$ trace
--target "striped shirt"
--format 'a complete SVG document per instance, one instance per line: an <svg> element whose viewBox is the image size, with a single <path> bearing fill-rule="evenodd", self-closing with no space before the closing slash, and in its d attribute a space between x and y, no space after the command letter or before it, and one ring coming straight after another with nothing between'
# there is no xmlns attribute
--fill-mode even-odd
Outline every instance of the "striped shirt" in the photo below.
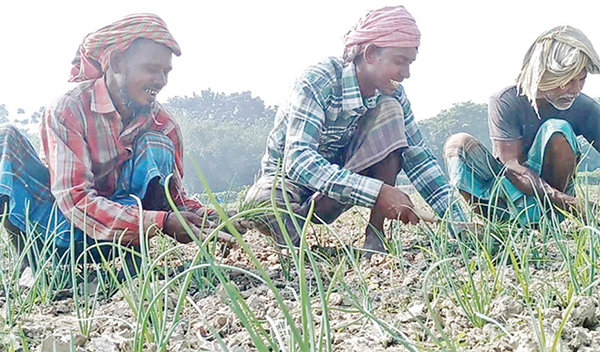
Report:
<svg viewBox="0 0 600 352"><path fill-rule="evenodd" d="M143 211L140 219L139 207L119 204L108 199L115 191L123 164L131 157L136 137L147 131L157 131L168 137L175 147L175 162L173 176L170 183L174 201L178 206L193 210L202 208L200 202L186 194L182 186L183 154L180 128L165 109L156 102L150 114L137 117L125 126L109 95L105 80L101 78L84 82L62 97L44 112L41 134L45 162L50 170L51 190L61 211L74 226L85 231L89 237L105 240L111 240L126 230L138 233L141 221L146 231L153 223L162 229L166 212L162 211Z"/></svg>
<svg viewBox="0 0 600 352"><path fill-rule="evenodd" d="M342 203L362 206L373 208L384 182L354 173L339 166L344 165L345 151L356 130L358 120L370 109L375 108L380 93L363 99L353 63L344 63L340 58L331 58L307 69L296 82L287 102L278 111L273 129L269 134L266 153L262 160L262 172L266 175L276 174L278 164L282 161L283 169L287 178ZM393 95L400 103L404 112L404 120L407 140L411 151L405 154L404 170L413 184L438 215L443 216L452 202L452 190L439 164L425 145L403 88L401 85ZM453 218L465 219L460 210L453 210Z"/></svg>

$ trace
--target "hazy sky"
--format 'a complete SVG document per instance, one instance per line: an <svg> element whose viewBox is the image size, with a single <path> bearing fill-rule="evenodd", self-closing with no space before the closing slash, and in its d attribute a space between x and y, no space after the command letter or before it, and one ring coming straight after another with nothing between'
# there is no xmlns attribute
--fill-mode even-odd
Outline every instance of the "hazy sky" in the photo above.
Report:
<svg viewBox="0 0 600 352"><path fill-rule="evenodd" d="M292 81L304 68L328 56L340 56L343 50L341 38L367 10L389 5L403 4L415 18L422 33L421 45L417 59L411 67L411 77L404 84L418 120L431 117L455 103L470 100L483 104L496 91L514 82L526 50L541 32L557 25L568 24L581 29L600 50L599 1L510 0L494 1L434 1L418 0L396 1L313 0L273 1L254 0L140 1L135 0L69 1L2 1L0 27L4 45L0 68L0 104L6 104L13 115L17 108L24 108L28 115L75 85L67 82L72 58L85 35L130 13L153 12L162 17L182 48L182 56L173 60L174 67L167 86L159 95L161 102L174 95L191 95L205 89L228 93L250 91L270 105L281 104ZM589 74L584 92L593 97L600 97L600 77Z"/></svg>

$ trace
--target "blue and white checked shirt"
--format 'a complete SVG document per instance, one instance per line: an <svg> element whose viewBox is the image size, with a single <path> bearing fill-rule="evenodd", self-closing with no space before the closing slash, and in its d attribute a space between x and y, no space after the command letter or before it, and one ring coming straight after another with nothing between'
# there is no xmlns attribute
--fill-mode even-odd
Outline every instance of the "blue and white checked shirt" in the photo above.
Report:
<svg viewBox="0 0 600 352"><path fill-rule="evenodd" d="M280 107L276 116L274 127L268 137L266 153L262 160L262 171L264 175L274 175L281 159L286 178L323 194L342 203L364 206L372 209L384 182L354 173L339 166L344 162L345 152L355 132L359 118L369 110L375 108L379 93L365 99L361 95L353 63L345 63L339 58L332 57L306 70L297 81L285 105ZM410 147L404 154L404 169L412 183L439 216L443 216L450 204L452 197L452 190L440 166L424 143L419 129L402 86L393 94L403 108L407 141ZM453 208L453 218L465 219L461 211Z"/></svg>

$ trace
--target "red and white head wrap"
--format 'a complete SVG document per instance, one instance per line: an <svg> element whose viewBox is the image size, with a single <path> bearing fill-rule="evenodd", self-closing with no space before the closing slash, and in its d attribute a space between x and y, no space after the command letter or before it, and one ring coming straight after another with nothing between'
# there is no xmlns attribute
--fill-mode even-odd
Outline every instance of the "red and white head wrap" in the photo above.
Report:
<svg viewBox="0 0 600 352"><path fill-rule="evenodd" d="M392 7L386 7L371 11L355 25L355 27L346 34L343 39L345 47L344 54L344 61L351 62L360 54L368 44L373 44L379 47L385 48L390 47L418 47L420 44L420 32L412 15L402 6L396 6Z"/></svg>
<svg viewBox="0 0 600 352"><path fill-rule="evenodd" d="M71 70L70 82L79 82L102 77L108 68L111 53L115 51L125 51L137 38L146 38L165 45L178 57L181 53L179 46L168 30L164 21L156 15L152 14L132 14L114 23L104 27L95 32L88 34L79 48Z"/></svg>

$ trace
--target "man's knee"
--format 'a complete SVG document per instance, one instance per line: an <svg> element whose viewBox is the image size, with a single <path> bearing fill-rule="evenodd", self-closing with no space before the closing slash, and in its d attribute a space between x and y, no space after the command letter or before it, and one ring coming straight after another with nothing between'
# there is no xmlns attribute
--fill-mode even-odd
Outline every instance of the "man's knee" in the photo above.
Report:
<svg viewBox="0 0 600 352"><path fill-rule="evenodd" d="M403 161L403 154L407 147L403 147L405 148L400 148L392 151L384 158L379 162L372 166L376 169L379 169L387 171L395 171L397 174L401 170Z"/></svg>
<svg viewBox="0 0 600 352"><path fill-rule="evenodd" d="M158 132L152 131L148 131L138 136L134 144L136 149L151 147L155 147L167 150L174 154L175 148L172 140L163 134Z"/></svg>
<svg viewBox="0 0 600 352"><path fill-rule="evenodd" d="M471 146L475 145L480 143L476 138L471 135L467 133L461 132L448 137L444 145L444 159L448 160L447 159L451 157L462 156L469 150Z"/></svg>
<svg viewBox="0 0 600 352"><path fill-rule="evenodd" d="M397 176L403 166L403 160L404 162L403 154L404 150L409 148L401 148L391 152L384 158L380 161L366 169L358 173L359 174L380 180L388 184L394 184Z"/></svg>
<svg viewBox="0 0 600 352"><path fill-rule="evenodd" d="M2 123L4 124L0 124L0 143L5 144L7 143L12 146L20 145L26 139L21 132L16 127L11 124L7 123Z"/></svg>
<svg viewBox="0 0 600 352"><path fill-rule="evenodd" d="M163 166L167 168L162 171L167 174L171 173L171 166L174 162L175 152L175 147L172 140L166 136L157 132L152 131L141 134L134 143L134 158L137 164L138 158L151 158L146 160L152 160L158 166ZM135 164L134 168L138 167Z"/></svg>
<svg viewBox="0 0 600 352"><path fill-rule="evenodd" d="M546 146L546 151L552 151L560 153L572 154L576 155L578 151L578 145L572 125L567 121L560 119L549 119L541 125L537 135L551 135Z"/></svg>
<svg viewBox="0 0 600 352"><path fill-rule="evenodd" d="M545 160L549 157L554 159L558 157L558 161L565 161L564 157L570 160L575 160L577 153L565 135L559 132L555 132L550 138L546 147Z"/></svg>
<svg viewBox="0 0 600 352"><path fill-rule="evenodd" d="M560 132L556 132L549 139L545 149L541 173L542 178L553 187L561 191L565 191L572 179L577 162L577 153L573 149L566 136Z"/></svg>
<svg viewBox="0 0 600 352"><path fill-rule="evenodd" d="M566 136L560 132L556 132L549 138L544 155L544 166L551 166L555 167L562 166L573 170L577 161L577 154L569 142Z"/></svg>
<svg viewBox="0 0 600 352"><path fill-rule="evenodd" d="M372 109L367 112L364 117L359 120L358 130L368 131L380 122L381 123L385 123L385 121L392 120L404 116L403 109L398 100L390 96L383 95L378 98L375 109Z"/></svg>
<svg viewBox="0 0 600 352"><path fill-rule="evenodd" d="M540 127L537 133L548 133L548 132L552 133L558 131L560 131L564 133L569 134L575 135L572 125L567 121L562 119L552 118L554 119L549 119L544 122Z"/></svg>
<svg viewBox="0 0 600 352"><path fill-rule="evenodd" d="M550 138L546 147L547 150L562 151L566 151L570 153L574 153L573 149L570 144L565 135L559 132L555 132Z"/></svg>

